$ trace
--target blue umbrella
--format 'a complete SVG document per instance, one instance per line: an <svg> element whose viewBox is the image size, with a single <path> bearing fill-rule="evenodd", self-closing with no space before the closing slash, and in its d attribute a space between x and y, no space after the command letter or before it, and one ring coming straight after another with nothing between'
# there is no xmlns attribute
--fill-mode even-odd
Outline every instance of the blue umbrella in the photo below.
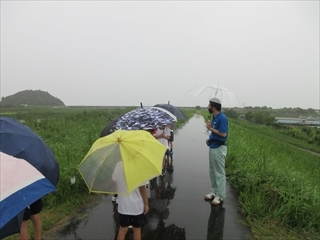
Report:
<svg viewBox="0 0 320 240"><path fill-rule="evenodd" d="M21 223L22 223L25 210L22 210L19 214L14 217L8 222L0 229L0 239L2 239L8 236L12 235L16 233L19 233L21 228Z"/></svg>
<svg viewBox="0 0 320 240"><path fill-rule="evenodd" d="M110 119L110 121L105 127L102 131L100 135L100 137L103 137L108 135L112 133L113 132L115 131L111 129L113 128L113 127L120 117L120 116L113 119Z"/></svg>
<svg viewBox="0 0 320 240"><path fill-rule="evenodd" d="M40 198L56 189L38 170L25 160L16 158L0 151L0 169L1 177L0 200L0 239L20 231L21 223L24 209Z"/></svg>
<svg viewBox="0 0 320 240"><path fill-rule="evenodd" d="M177 117L177 119L189 120L188 119L188 118L183 111L179 108L175 106L170 104L170 100L167 104L157 104L153 106L155 107L159 107L164 109L170 112Z"/></svg>
<svg viewBox="0 0 320 240"><path fill-rule="evenodd" d="M55 187L59 180L60 171L59 170L59 165L56 160L53 151L49 147L43 140L43 139L34 132L29 127L22 124L18 121L12 118L6 117L0 117L0 151L17 158L26 160L45 176Z"/></svg>

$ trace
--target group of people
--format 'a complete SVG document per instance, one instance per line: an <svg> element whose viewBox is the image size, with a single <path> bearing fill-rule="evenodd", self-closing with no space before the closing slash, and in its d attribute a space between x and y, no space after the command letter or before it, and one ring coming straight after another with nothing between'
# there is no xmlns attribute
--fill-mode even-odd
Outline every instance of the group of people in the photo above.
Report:
<svg viewBox="0 0 320 240"><path fill-rule="evenodd" d="M203 199L211 201L211 204L216 206L222 204L226 196L226 187L225 164L227 149L226 142L228 135L228 121L225 115L221 111L221 104L220 100L216 98L210 99L207 107L209 112L212 116L212 120L206 123L206 128L210 131L210 135L207 144L209 148L209 173L211 184L211 191L203 197L205 198ZM118 223L120 224L117 240L124 239L130 225L133 229L134 239L141 239L141 227L147 223L146 214L149 210L146 188L146 183L144 183L128 196L119 196L118 210L119 214ZM165 169L168 158L171 156L171 167L172 165L173 137L170 133L172 129L168 125L159 127L153 134L156 139L165 146L168 148L163 159L162 170L162 176L165 176ZM129 208L138 210L135 212L131 212ZM123 204L128 208L124 211Z"/></svg>
<svg viewBox="0 0 320 240"><path fill-rule="evenodd" d="M209 147L209 173L211 184L211 190L203 199L211 201L212 205L218 205L222 204L226 196L226 186L225 163L227 152L226 142L228 135L228 121L226 117L221 111L221 104L220 100L216 98L211 98L207 107L209 112L213 115L212 120L206 123L206 128L211 132L207 144ZM149 206L146 188L147 181L128 195L115 195L111 198L115 201L118 201L118 222L120 226L117 239L125 239L129 226L133 228L134 239L141 239L141 227L145 225L148 221L146 215L149 210ZM174 138L172 126L167 125L158 127L155 131L149 131L157 140L167 148L166 154L164 155L162 167L162 176L165 176L165 168L168 160L168 164L172 169L173 165L173 144ZM35 234L35 239L41 239L41 225L40 212L42 207L41 198L34 207L33 205L26 209L24 219L19 236L19 240L28 239L27 220L31 219L33 223ZM121 175L121 166L113 173L113 180L116 181L118 186L123 187L123 180L124 176Z"/></svg>

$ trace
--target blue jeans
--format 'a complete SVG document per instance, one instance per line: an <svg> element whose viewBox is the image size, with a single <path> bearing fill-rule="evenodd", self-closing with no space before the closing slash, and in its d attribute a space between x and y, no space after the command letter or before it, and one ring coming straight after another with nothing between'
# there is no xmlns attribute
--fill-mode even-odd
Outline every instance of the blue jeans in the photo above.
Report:
<svg viewBox="0 0 320 240"><path fill-rule="evenodd" d="M223 145L219 146L221 147L215 148L210 148L209 153L209 172L211 183L211 191L217 196L218 196L223 199L226 197L226 184L225 167L225 163L227 152L227 146Z"/></svg>

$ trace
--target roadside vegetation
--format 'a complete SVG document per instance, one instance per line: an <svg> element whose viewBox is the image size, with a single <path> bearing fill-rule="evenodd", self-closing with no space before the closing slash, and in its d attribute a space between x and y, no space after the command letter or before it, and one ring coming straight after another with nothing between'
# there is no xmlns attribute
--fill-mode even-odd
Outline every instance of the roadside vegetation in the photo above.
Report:
<svg viewBox="0 0 320 240"><path fill-rule="evenodd" d="M267 136L269 136L283 142L286 142L295 146L314 152L320 153L320 129L315 126L297 125L286 125L275 122L275 116L272 115L272 111L261 110L251 111L247 111L241 118L240 114L233 110L225 110L224 112L230 119L239 120L235 123L245 128L249 128ZM304 112L310 113L311 110ZM293 114L296 112L292 110Z"/></svg>

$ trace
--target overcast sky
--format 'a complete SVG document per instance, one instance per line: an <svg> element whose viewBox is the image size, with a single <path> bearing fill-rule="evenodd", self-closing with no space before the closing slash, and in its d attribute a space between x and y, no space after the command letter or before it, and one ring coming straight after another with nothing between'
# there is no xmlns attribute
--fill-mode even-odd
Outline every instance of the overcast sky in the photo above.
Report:
<svg viewBox="0 0 320 240"><path fill-rule="evenodd" d="M5 1L1 0L1 96L6 97L24 90L40 90L48 92L63 101L66 105L137 106L142 102L145 106L169 102L178 106L207 106L208 99L215 94L208 87L198 97L192 96L199 86L216 85L229 89L237 98L240 106L265 106L274 108L295 107L319 109L319 1L165 1Z"/></svg>

